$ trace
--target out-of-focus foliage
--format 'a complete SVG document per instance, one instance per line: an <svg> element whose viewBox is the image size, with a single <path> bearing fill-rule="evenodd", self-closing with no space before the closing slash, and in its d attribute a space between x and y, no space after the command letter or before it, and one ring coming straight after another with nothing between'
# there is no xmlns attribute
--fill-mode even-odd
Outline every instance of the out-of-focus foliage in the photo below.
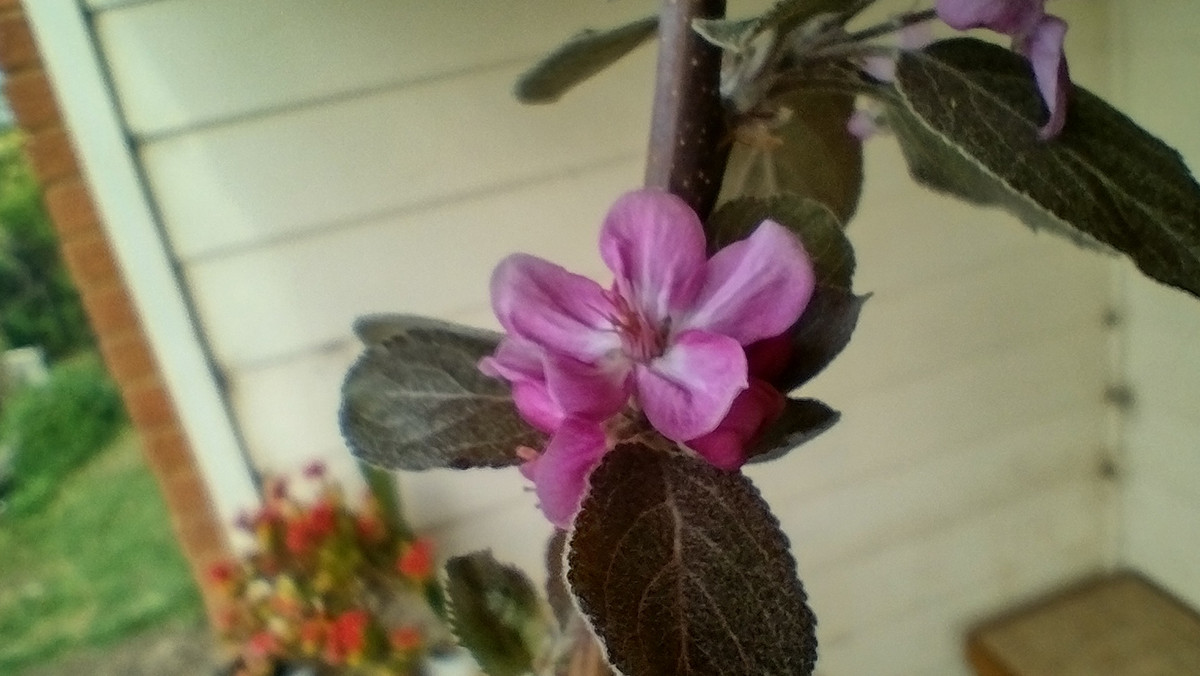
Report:
<svg viewBox="0 0 1200 676"><path fill-rule="evenodd" d="M12 514L35 511L52 498L65 477L92 458L110 442L126 420L118 390L95 354L84 354L53 366L47 384L24 388L8 401L0 418L0 441L12 454L12 473L15 486L8 509Z"/></svg>
<svg viewBox="0 0 1200 676"><path fill-rule="evenodd" d="M7 348L41 345L52 360L92 345L92 338L79 297L60 258L55 234L41 198L40 191L21 152L21 137L16 131L0 132L0 344Z"/></svg>

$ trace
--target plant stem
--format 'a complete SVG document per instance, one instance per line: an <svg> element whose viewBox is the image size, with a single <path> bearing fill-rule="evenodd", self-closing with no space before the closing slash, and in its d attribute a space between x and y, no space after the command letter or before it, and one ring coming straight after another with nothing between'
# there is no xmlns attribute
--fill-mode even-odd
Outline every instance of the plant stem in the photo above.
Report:
<svg viewBox="0 0 1200 676"><path fill-rule="evenodd" d="M719 93L721 51L700 38L691 27L693 18L718 18L724 15L725 0L663 0L660 7L660 44L645 183L647 187L664 189L684 199L703 220L715 204L728 154L724 113Z"/></svg>

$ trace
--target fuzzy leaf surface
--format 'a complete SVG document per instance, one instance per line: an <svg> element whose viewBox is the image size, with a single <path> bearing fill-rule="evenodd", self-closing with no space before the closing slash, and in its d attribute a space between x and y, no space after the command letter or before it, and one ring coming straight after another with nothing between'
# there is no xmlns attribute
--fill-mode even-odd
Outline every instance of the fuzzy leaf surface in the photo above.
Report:
<svg viewBox="0 0 1200 676"><path fill-rule="evenodd" d="M570 89L606 68L655 35L657 31L658 19L652 16L609 30L585 30L572 37L519 77L514 89L517 100L529 104L542 104L554 102Z"/></svg>
<svg viewBox="0 0 1200 676"><path fill-rule="evenodd" d="M499 563L488 550L451 558L445 565L445 585L450 628L461 645L468 650L489 676L521 676L535 672L535 662L550 638L549 619L532 581L517 568Z"/></svg>
<svg viewBox="0 0 1200 676"><path fill-rule="evenodd" d="M854 0L780 0L760 16L747 19L732 20L726 19L693 19L693 29L706 40L715 45L731 51L741 51L758 36L770 30L785 33L819 15L845 12L854 4Z"/></svg>
<svg viewBox="0 0 1200 676"><path fill-rule="evenodd" d="M567 541L567 532L556 528L552 536L548 539L545 558L547 571L546 592L547 599L560 626L565 628L576 613L565 578L564 559Z"/></svg>
<svg viewBox="0 0 1200 676"><path fill-rule="evenodd" d="M785 535L758 492L743 474L723 472L692 456L639 444L621 444L607 454L591 477L591 488L574 523L569 542L567 579L582 611L606 647L607 659L623 674L641 676L778 675L811 675L816 658L815 618L808 606Z"/></svg>
<svg viewBox="0 0 1200 676"><path fill-rule="evenodd" d="M790 193L806 196L827 206L843 224L849 222L857 208L863 182L862 142L847 131L847 122L854 109L854 98L847 95L805 91L787 94L778 104L788 111L786 120L777 128L756 127L754 122L735 138L722 183L721 201L744 197L769 197Z"/></svg>
<svg viewBox="0 0 1200 676"><path fill-rule="evenodd" d="M813 399L792 399L788 398L781 416L770 424L748 453L749 458L748 462L755 463L778 459L793 449L811 440L832 427L840 418L840 413L820 401Z"/></svg>
<svg viewBox="0 0 1200 676"><path fill-rule="evenodd" d="M478 360L493 352L500 338L499 334L420 317L390 315L362 320L355 329L367 344L363 353L349 371L343 385L339 423L352 452L363 461L390 469L419 470L434 468L501 467L520 463L514 452L518 446L541 447L546 437L520 419L506 383L482 374L477 367Z"/></svg>
<svg viewBox="0 0 1200 676"><path fill-rule="evenodd" d="M904 52L897 65L896 85L902 100L891 121L916 179L930 186L978 203L1003 206L1035 229L1044 228L1080 241L1101 243L1129 256L1145 275L1200 297L1200 188L1177 152L1136 125L1130 119L1082 87L1073 87L1064 132L1051 142L1040 142L1035 135L1046 114L1030 74L1028 62L1003 48L967 37L935 43L920 51Z"/></svg>

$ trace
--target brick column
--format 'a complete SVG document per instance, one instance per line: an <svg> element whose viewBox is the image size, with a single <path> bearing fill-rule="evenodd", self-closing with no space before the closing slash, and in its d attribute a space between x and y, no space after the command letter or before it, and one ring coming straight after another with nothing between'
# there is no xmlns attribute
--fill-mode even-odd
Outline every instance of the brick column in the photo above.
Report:
<svg viewBox="0 0 1200 676"><path fill-rule="evenodd" d="M27 136L25 149L58 235L61 252L82 299L106 365L121 390L124 402L142 445L145 461L153 472L168 507L171 524L204 597L210 618L215 617L214 591L205 573L213 563L230 555L217 514L146 337L102 223L84 180L19 0L0 0L0 66L6 74L5 91L20 128Z"/></svg>

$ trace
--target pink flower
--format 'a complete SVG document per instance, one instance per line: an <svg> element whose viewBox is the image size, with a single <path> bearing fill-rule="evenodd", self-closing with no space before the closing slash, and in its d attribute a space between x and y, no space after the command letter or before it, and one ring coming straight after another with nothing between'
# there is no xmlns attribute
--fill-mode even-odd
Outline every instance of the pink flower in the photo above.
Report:
<svg viewBox="0 0 1200 676"><path fill-rule="evenodd" d="M508 335L494 355L480 363L484 372L504 378L512 384L514 400L524 418L553 436L544 453L526 466L525 473L534 480L543 509L557 525L569 521L584 490L586 477L606 448L601 424L632 401L663 436L681 443L711 433L725 419L738 395L749 386L744 346L781 334L795 322L810 299L814 282L812 266L798 239L777 223L765 220L748 238L725 247L709 260L701 221L682 200L666 193L646 190L629 193L618 200L605 219L600 236L601 256L616 278L610 290L547 261L519 253L502 261L492 277L492 305Z"/></svg>
<svg viewBox="0 0 1200 676"><path fill-rule="evenodd" d="M727 471L735 470L746 462L746 453L751 443L758 438L766 426L775 420L785 409L785 397L770 382L784 371L793 350L786 334L754 343L746 348L750 384L735 399L728 413L716 429L700 437L688 441L686 445L703 457L711 464Z"/></svg>
<svg viewBox="0 0 1200 676"><path fill-rule="evenodd" d="M945 23L956 29L986 28L1013 37L1013 49L1030 60L1041 96L1050 112L1050 118L1039 131L1039 137L1045 140L1058 136L1065 122L1069 77L1063 46L1067 25L1065 21L1044 11L1045 0L936 0L936 12Z"/></svg>

